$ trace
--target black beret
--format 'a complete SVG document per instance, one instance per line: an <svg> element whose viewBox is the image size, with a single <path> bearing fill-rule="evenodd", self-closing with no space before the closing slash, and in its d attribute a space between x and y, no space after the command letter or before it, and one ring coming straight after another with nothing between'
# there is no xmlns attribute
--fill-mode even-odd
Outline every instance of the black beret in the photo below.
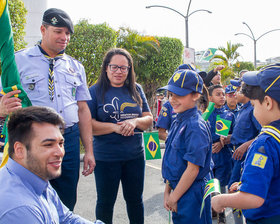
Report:
<svg viewBox="0 0 280 224"><path fill-rule="evenodd" d="M66 27L69 29L70 33L74 33L74 29L73 24L68 14L62 10L55 8L50 8L44 12L43 19L43 23L46 24L57 27Z"/></svg>

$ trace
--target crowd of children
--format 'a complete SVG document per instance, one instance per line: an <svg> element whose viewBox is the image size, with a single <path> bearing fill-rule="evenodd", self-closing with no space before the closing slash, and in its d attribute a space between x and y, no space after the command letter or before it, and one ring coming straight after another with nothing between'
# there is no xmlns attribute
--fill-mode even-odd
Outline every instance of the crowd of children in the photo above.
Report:
<svg viewBox="0 0 280 224"><path fill-rule="evenodd" d="M164 196L164 207L172 213L173 223L211 223L211 213L218 212L218 224L226 223L224 211L226 207L233 207L235 223L243 223L242 212L246 219L246 223L280 223L280 129L280 63L265 67L257 72L246 72L241 79L231 81L231 85L226 86L224 90L222 85L216 84L209 87L207 92L202 79L194 69L188 69L189 66L183 66L175 72L163 89L167 89L169 97L168 108L164 106L161 112L156 126L160 128L162 124L161 120L168 120L166 145L162 166L162 175L166 184ZM201 216L200 211L206 182L213 177L220 181L222 195L213 196L211 200L213 211L210 207L210 199L206 199L205 206ZM201 116L208 104L208 98L209 94L209 100L214 103L214 109L206 122ZM227 135L221 135L216 131L220 129L228 129ZM222 121L228 121L227 125Z"/></svg>

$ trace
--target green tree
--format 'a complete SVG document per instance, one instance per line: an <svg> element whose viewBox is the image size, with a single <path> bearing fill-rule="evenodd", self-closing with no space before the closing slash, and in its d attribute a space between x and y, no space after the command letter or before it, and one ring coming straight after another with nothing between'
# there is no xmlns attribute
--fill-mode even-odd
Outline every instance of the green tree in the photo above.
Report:
<svg viewBox="0 0 280 224"><path fill-rule="evenodd" d="M97 79L100 73L104 55L111 48L115 47L116 39L116 31L109 27L106 23L95 25L89 23L88 20L83 19L78 22L74 27L75 31L71 38L70 42L66 50L67 53L75 58L81 62L85 68L87 76L87 82L90 87Z"/></svg>
<svg viewBox="0 0 280 224"><path fill-rule="evenodd" d="M160 46L159 42L155 37L143 35L140 34L136 31L129 28L122 27L118 30L117 35L118 35L117 39L117 43L116 45L117 47L126 49L131 55L133 59L134 65L134 69L137 75L143 72L143 68L145 71L145 67L143 67L148 58L148 55L152 52L158 53L159 51L159 46Z"/></svg>
<svg viewBox="0 0 280 224"><path fill-rule="evenodd" d="M233 66L233 71L239 74L240 71L244 70L253 71L255 70L254 66L252 62L236 62Z"/></svg>
<svg viewBox="0 0 280 224"><path fill-rule="evenodd" d="M22 0L8 0L8 4L11 22L12 30L13 30L14 46L15 51L19 50L24 48L27 44L24 40L25 33L24 29L26 22L26 17L27 11L25 7L24 6L24 2L23 4Z"/></svg>
<svg viewBox="0 0 280 224"><path fill-rule="evenodd" d="M234 77L235 74L233 68L233 64L237 62L238 58L240 55L237 51L239 47L243 46L243 45L239 43L235 44L231 44L231 43L229 40L226 47L221 47L223 46L218 47L218 49L221 53L222 51L222 55L216 54L210 61L214 63L212 63L212 67L218 64L222 64L226 66L225 67L221 72L223 82L228 82L230 78Z"/></svg>
<svg viewBox="0 0 280 224"><path fill-rule="evenodd" d="M160 52L151 51L147 57L147 59L141 66L142 69L141 72L137 73L137 81L142 84L149 103L151 107L153 107L153 103L155 99L155 93L159 87L165 86L177 67L182 63L183 45L181 40L175 38L163 37L156 37L159 42L160 46Z"/></svg>

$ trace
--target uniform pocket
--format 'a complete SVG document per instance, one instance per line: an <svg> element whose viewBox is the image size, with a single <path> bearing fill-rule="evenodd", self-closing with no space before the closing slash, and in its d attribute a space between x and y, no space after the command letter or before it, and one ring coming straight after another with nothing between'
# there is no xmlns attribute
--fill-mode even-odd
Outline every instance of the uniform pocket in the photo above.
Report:
<svg viewBox="0 0 280 224"><path fill-rule="evenodd" d="M66 74L65 77L66 88L67 94L68 96L72 96L74 98L76 97L76 93L77 89L82 83L79 76L71 75Z"/></svg>
<svg viewBox="0 0 280 224"><path fill-rule="evenodd" d="M46 79L44 76L37 74L28 74L24 76L22 76L21 81L23 88L27 93L27 95L31 97L34 95L35 97L39 95L38 94L45 89L49 89L48 88L47 84L45 80Z"/></svg>

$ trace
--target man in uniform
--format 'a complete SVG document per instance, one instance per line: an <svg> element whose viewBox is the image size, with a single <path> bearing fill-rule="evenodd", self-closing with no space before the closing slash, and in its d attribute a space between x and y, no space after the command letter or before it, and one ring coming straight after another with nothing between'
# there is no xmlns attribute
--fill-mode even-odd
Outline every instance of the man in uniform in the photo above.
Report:
<svg viewBox="0 0 280 224"><path fill-rule="evenodd" d="M85 149L83 173L86 176L92 173L95 166L95 160L93 154L92 140L91 117L89 109L86 102L91 99L88 90L84 68L81 63L64 53L65 49L69 42L70 36L74 31L72 22L70 18L64 11L54 8L50 8L44 12L41 28L42 40L38 45L15 53L15 57L22 85L33 105L40 106L47 106L56 110L64 119L66 124L64 133L65 145L65 154L62 165L62 175L57 179L50 181L63 203L72 211L76 203L77 185L79 177L80 159L80 136ZM0 115L6 115L16 110L21 107L20 99L14 97L10 97L19 92L18 90L9 93L2 97L0 107Z"/></svg>

